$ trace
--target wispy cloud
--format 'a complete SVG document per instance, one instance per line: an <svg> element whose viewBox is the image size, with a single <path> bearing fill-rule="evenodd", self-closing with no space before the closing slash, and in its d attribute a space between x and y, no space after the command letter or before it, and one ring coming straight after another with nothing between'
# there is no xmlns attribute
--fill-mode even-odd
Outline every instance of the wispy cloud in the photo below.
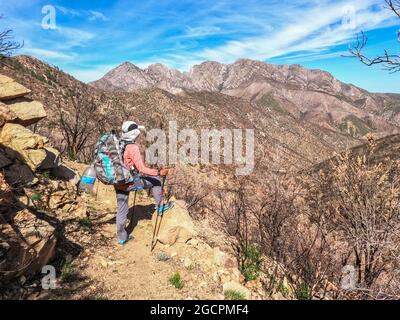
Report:
<svg viewBox="0 0 400 320"><path fill-rule="evenodd" d="M330 48L349 42L360 29L368 30L385 25L393 25L392 15L386 9L382 8L376 9L374 1L362 0L364 1L342 1L315 7L309 10L298 10L292 13L295 18L290 20L285 26L275 32L268 32L254 37L242 39L234 40L215 48L208 48L197 53L199 57L203 57L204 59L221 60L225 62L231 62L241 57L245 57L263 60L300 51L310 50L310 51ZM354 9L354 27L351 28L347 25L342 23L344 16L343 8L349 7Z"/></svg>
<svg viewBox="0 0 400 320"><path fill-rule="evenodd" d="M107 21L109 20L103 13L98 11L90 10L89 12L91 16L89 18L90 21L97 21L95 20Z"/></svg>
<svg viewBox="0 0 400 320"><path fill-rule="evenodd" d="M64 62L69 62L74 60L78 56L75 54L65 54L59 51L47 50L46 49L27 47L29 48L24 48L22 49L22 53L39 57L47 61L51 60L55 60L59 62L61 61Z"/></svg>
<svg viewBox="0 0 400 320"><path fill-rule="evenodd" d="M107 21L109 20L104 13L96 10L78 10L63 6L58 5L54 7L57 8L55 9L63 14L63 15L68 16L74 18L78 17L82 17L86 18L91 22L99 20L102 21Z"/></svg>
<svg viewBox="0 0 400 320"><path fill-rule="evenodd" d="M57 26L56 30L60 36L60 40L57 45L57 47L62 48L69 48L87 46L89 41L96 37L95 33L76 28Z"/></svg>
<svg viewBox="0 0 400 320"><path fill-rule="evenodd" d="M199 0L195 1L157 0L136 1L122 0L95 2L87 2L83 3L64 0L57 0L57 30L43 30L40 25L41 19L41 8L48 3L44 0L16 0L6 2L2 7L18 38L25 41L24 52L32 54L49 62L58 64L65 70L86 81L100 77L107 67L111 68L127 60L142 66L157 62L163 63L181 70L188 70L192 65L207 60L214 60L228 64L240 58L246 58L283 63L301 63L321 61L321 68L325 59L340 58L338 53L344 52L360 30L378 32L384 28L393 27L400 22L393 14L383 6L384 0L250 0L242 1L220 0ZM372 38L368 48L375 47L397 36L380 33L380 37Z"/></svg>
<svg viewBox="0 0 400 320"><path fill-rule="evenodd" d="M73 17L79 17L81 14L81 12L77 10L72 9L62 6L58 6L60 5L56 6L56 9L62 13L62 14Z"/></svg>

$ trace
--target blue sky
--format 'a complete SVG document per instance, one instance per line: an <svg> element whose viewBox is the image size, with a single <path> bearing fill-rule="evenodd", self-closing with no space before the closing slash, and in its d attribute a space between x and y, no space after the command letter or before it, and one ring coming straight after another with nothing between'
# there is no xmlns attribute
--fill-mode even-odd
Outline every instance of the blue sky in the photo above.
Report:
<svg viewBox="0 0 400 320"><path fill-rule="evenodd" d="M274 0L270 1L252 0L199 0L195 1L181 0L98 0L94 1L68 0L1 0L0 11L7 18L0 21L0 28L13 27L16 40L24 40L24 48L17 53L30 54L57 66L84 82L98 79L108 71L126 60L143 67L159 62L186 72L193 65L208 60L231 63L242 57L280 64L299 64L328 71L341 80L377 92L400 92L400 74L390 74L379 67L371 68L362 65L355 60L342 57L355 38L356 33L365 30L370 38L366 53L372 55L380 54L384 48L399 54L400 44L397 40L397 32L400 28L400 19L384 7L384 0L342 0L336 1L314 0ZM56 12L55 29L43 29L42 22L44 16L41 9L46 5L54 6Z"/></svg>

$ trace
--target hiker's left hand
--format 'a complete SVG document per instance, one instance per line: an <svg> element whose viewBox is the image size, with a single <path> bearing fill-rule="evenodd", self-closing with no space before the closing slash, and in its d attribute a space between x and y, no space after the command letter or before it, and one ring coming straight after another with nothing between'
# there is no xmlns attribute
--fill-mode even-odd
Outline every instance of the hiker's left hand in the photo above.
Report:
<svg viewBox="0 0 400 320"><path fill-rule="evenodd" d="M162 177L166 176L170 173L170 169L166 168L162 168L160 171L160 176L162 176Z"/></svg>

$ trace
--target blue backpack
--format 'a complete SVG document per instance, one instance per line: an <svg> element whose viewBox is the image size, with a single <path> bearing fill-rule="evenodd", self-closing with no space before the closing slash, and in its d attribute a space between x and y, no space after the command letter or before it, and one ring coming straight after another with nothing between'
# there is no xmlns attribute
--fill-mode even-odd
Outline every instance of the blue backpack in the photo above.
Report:
<svg viewBox="0 0 400 320"><path fill-rule="evenodd" d="M99 139L96 145L93 163L97 178L103 183L107 185L115 185L115 186L133 183L138 173L132 172L124 165L123 156L125 147L114 133L104 133Z"/></svg>

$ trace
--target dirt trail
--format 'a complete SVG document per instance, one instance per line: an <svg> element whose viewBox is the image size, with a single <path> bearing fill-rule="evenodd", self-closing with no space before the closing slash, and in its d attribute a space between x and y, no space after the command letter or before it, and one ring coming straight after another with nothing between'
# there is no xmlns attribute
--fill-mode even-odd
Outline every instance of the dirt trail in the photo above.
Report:
<svg viewBox="0 0 400 320"><path fill-rule="evenodd" d="M115 215L116 209L115 190L111 187L96 183L94 191L98 188L97 198L92 196L86 198L87 205L90 210L89 216L93 224L93 229L88 236L82 236L81 243L86 239L87 245L82 246L83 250L71 263L81 279L80 289L70 290L72 294L68 298L119 299L223 299L222 288L218 280L218 274L200 264L208 259L212 259L213 248L204 243L194 240L188 244L177 244L173 246L165 246L159 243L152 253L150 249L153 232L151 218L155 211L152 197L147 197L146 192L137 196L134 216L131 215L133 206L133 193L130 198L130 224L127 230L131 230L135 240L129 242L124 246L118 245L116 239ZM175 272L179 272L184 282L183 289L178 289L169 283L169 279ZM160 261L160 254L169 258L165 261ZM175 208L166 214L174 214ZM174 205L179 207L178 202ZM71 287L75 286L72 282Z"/></svg>
<svg viewBox="0 0 400 320"><path fill-rule="evenodd" d="M166 248L159 243L152 253L150 249L153 232L151 217L154 211L154 206L151 198L138 196L136 201L135 212L128 229L133 229L132 235L136 238L122 247L116 244L115 231L115 224L105 224L102 231L109 237L109 244L89 258L84 273L88 276L104 284L107 298L142 299L177 299L220 298L218 290L209 286L212 279L208 279L194 269L185 268L181 259L186 258L181 254L190 254L186 251L197 250L184 244L187 248L170 247ZM115 212L114 191L99 187L99 199L105 200ZM169 278L178 270L185 282L183 289L178 290L169 283ZM166 252L171 259L165 262L159 260L159 252ZM133 209L133 196L131 196L130 203ZM167 214L173 214L172 210Z"/></svg>

